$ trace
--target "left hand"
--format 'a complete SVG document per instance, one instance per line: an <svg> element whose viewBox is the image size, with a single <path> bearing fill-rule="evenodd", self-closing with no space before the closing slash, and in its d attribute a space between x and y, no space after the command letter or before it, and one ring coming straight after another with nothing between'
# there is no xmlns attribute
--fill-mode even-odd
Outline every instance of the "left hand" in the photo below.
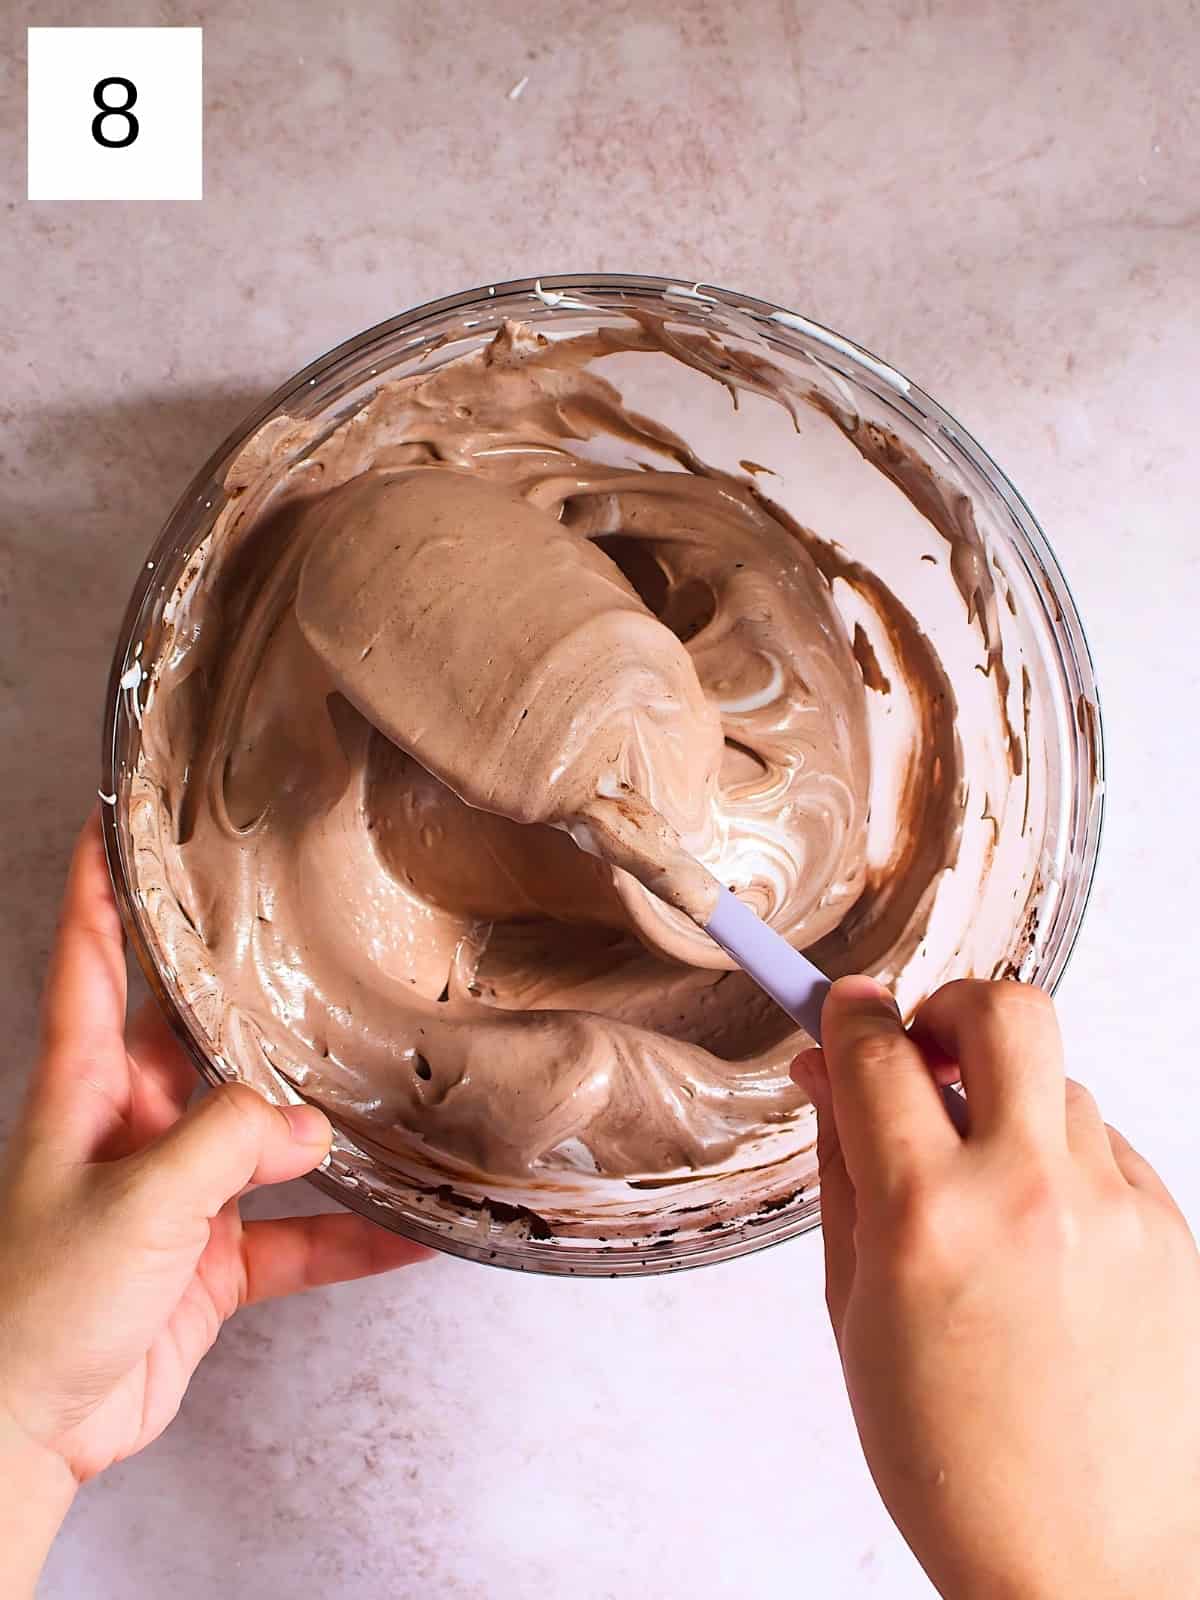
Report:
<svg viewBox="0 0 1200 1600"><path fill-rule="evenodd" d="M93 817L76 846L44 1001L44 1039L25 1114L15 1135L0 1192L0 1457L23 1472L56 1461L79 1483L150 1444L173 1419L196 1366L233 1312L258 1300L383 1271L422 1258L427 1251L353 1214L242 1222L237 1197L249 1187L293 1179L317 1167L330 1147L331 1125L315 1106L275 1107L245 1085L226 1085L185 1110L197 1076L152 1001L125 1033L126 973L122 931L107 872L98 822Z"/></svg>

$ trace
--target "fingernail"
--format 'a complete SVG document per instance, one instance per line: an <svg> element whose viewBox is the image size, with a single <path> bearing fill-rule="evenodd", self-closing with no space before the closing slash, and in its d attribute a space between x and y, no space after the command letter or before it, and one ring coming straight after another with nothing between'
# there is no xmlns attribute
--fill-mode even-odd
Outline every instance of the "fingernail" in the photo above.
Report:
<svg viewBox="0 0 1200 1600"><path fill-rule="evenodd" d="M790 1074L793 1080L814 1104L825 1089L827 1082L827 1076L823 1052L817 1048L802 1052L790 1064Z"/></svg>
<svg viewBox="0 0 1200 1600"><path fill-rule="evenodd" d="M321 1146L329 1144L332 1134L331 1126L325 1114L316 1107L306 1104L285 1106L282 1111L290 1126L293 1141L299 1144Z"/></svg>
<svg viewBox="0 0 1200 1600"><path fill-rule="evenodd" d="M854 1003L873 1003L883 1005L899 1017L899 1012L895 999L889 990L872 977L864 974L857 974L840 978L835 984L831 992L839 1000Z"/></svg>
<svg viewBox="0 0 1200 1600"><path fill-rule="evenodd" d="M812 1050L806 1050L798 1054L789 1064L789 1074L794 1082L807 1091L812 1079L812 1068L809 1060L816 1052Z"/></svg>

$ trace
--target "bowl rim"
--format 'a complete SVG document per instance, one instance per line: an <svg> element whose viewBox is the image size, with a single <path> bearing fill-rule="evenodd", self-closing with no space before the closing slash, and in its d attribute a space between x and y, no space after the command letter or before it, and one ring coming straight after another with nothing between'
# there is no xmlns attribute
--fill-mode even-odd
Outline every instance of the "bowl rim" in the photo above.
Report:
<svg viewBox="0 0 1200 1600"><path fill-rule="evenodd" d="M220 442L171 508L141 568L117 632L104 705L100 794L116 796L121 778L118 749L121 686L137 624L156 579L159 554L171 544L174 527L220 484L222 472L248 439L271 418L292 409L295 401L353 358L423 323L477 306L497 306L507 299L537 297L551 314L560 305L569 310L619 311L619 303L571 304L572 296L592 294L675 302L679 310L709 304L750 316L769 341L793 356L807 353L797 334L821 347L822 360L889 404L926 429L933 427L944 450L963 459L997 494L1042 571L1056 602L1069 651L1059 644L1063 667L1073 666L1078 683L1071 686L1096 708L1088 731L1071 718L1077 763L1086 747L1091 776L1089 802L1080 817L1078 782L1071 815L1077 830L1080 876L1043 986L1054 993L1071 959L1092 897L1106 810L1106 758L1103 713L1094 657L1071 586L1049 540L1025 498L998 462L957 419L898 369L848 337L811 318L761 298L692 278L616 273L560 273L498 281L432 299L376 323L330 348L279 385ZM775 1215L759 1213L731 1224L729 1232L659 1253L649 1242L628 1249L556 1252L537 1241L521 1241L518 1253L446 1234L409 1214L400 1216L327 1171L317 1169L305 1180L344 1206L441 1252L503 1268L552 1276L599 1277L644 1276L727 1261L783 1242L820 1226L819 1192L814 1184L799 1205ZM126 869L113 803L101 803L101 829L109 872L127 938L149 987L202 1078L213 1086L225 1081L197 1040L166 984L134 908L134 886Z"/></svg>

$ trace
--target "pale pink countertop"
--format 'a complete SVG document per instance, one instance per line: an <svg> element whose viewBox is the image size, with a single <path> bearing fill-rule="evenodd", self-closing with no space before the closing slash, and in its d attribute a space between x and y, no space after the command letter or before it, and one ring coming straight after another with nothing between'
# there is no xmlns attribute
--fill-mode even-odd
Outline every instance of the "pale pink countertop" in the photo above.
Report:
<svg viewBox="0 0 1200 1600"><path fill-rule="evenodd" d="M239 1L200 10L176 0L97 0L83 20L62 0L7 5L0 68L3 168L0 486L0 760L4 768L2 968L12 1022L1 1090L9 1122L32 1048L34 1007L69 842L96 789L102 691L117 623L146 546L195 467L256 399L315 354L387 315L442 292L541 270L637 270L715 281L787 304L860 340L932 391L1000 459L1039 515L1072 581L1098 659L1110 760L1109 815L1096 896L1061 997L1073 1066L1200 1220L1195 1043L1194 912L1200 893L1195 834L1198 550L1196 507L1200 124L1194 2L1101 0L622 4ZM519 1278L451 1261L243 1315L224 1333L166 1438L80 1496L43 1585L47 1600L355 1595L422 1600L746 1600L746 1596L913 1597L932 1594L879 1507L858 1454L823 1309L818 1235L752 1259L667 1280L585 1284ZM204 22L207 199L195 204L28 204L24 184L24 25Z"/></svg>

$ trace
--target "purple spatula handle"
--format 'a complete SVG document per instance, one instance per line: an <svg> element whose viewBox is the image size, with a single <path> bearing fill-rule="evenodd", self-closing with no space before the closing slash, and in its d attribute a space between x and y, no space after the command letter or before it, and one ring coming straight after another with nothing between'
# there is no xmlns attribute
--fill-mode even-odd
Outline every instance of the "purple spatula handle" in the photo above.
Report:
<svg viewBox="0 0 1200 1600"><path fill-rule="evenodd" d="M706 931L786 1013L819 1043L821 1008L832 983L815 965L792 947L723 886Z"/></svg>
<svg viewBox="0 0 1200 1600"><path fill-rule="evenodd" d="M832 982L813 964L723 887L705 930L774 1001L819 1044L821 1040L821 1009ZM965 1099L952 1086L941 1087L941 1095L950 1119L961 1135L967 1132L967 1107Z"/></svg>

